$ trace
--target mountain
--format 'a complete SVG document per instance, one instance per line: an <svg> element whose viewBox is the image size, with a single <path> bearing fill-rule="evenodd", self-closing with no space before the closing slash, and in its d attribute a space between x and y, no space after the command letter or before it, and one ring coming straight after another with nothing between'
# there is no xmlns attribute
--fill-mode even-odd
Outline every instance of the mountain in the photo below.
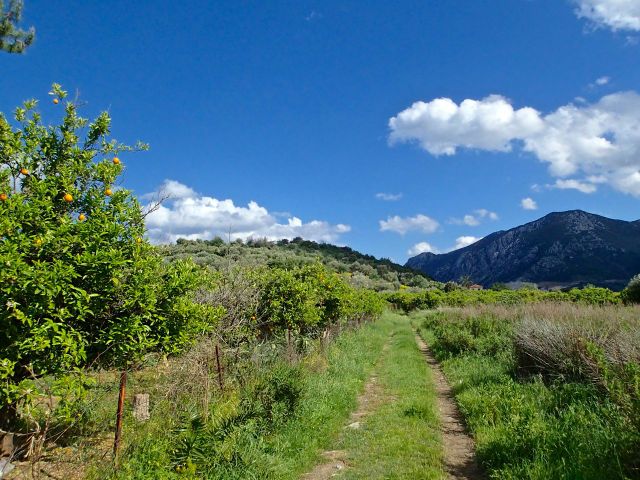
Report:
<svg viewBox="0 0 640 480"><path fill-rule="evenodd" d="M325 243L319 243L299 238L274 242L261 239L251 239L245 242L238 240L228 243L220 238L209 240L193 240L179 239L175 245L163 245L158 247L161 254L168 260L189 257L198 263L211 266L216 269L222 269L237 265L254 266L262 265L275 266L292 266L312 263L319 260L329 268L340 273L348 273L352 284L381 291L388 290L396 290L402 285L421 288L431 287L434 283L426 274L395 263L388 259L378 259L370 255L363 254L345 246L341 247Z"/></svg>
<svg viewBox="0 0 640 480"><path fill-rule="evenodd" d="M577 286L592 284L621 290L632 276L640 272L640 220L631 222L612 219L579 210L551 213L537 220L509 230L496 232L467 247L444 254L423 253L408 260L405 266L422 271L438 281L456 280L465 275L470 276L472 281L487 287L497 282L533 282L544 288Z"/></svg>

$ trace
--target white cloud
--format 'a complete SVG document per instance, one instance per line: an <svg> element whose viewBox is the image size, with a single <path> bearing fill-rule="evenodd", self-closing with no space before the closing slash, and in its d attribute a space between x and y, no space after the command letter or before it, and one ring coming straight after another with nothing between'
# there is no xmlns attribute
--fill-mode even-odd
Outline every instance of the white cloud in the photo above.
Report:
<svg viewBox="0 0 640 480"><path fill-rule="evenodd" d="M212 197L200 195L187 186L173 180L166 180L156 193L146 197L161 197L166 194L171 195L169 199L162 203L158 208L147 215L146 224L151 241L155 243L171 243L179 238L196 239L210 239L216 236L227 238L230 232L231 239L266 238L271 240L300 237L321 242L335 242L341 235L350 231L350 226L342 224L333 225L325 221L314 220L306 223L294 216L289 217L286 223L278 223L276 216L252 200L246 207L236 206L232 200L219 200Z"/></svg>
<svg viewBox="0 0 640 480"><path fill-rule="evenodd" d="M576 13L579 18L584 18L590 21L595 25L608 27L614 31L623 30L640 31L640 2L637 0L574 0L577 5Z"/></svg>
<svg viewBox="0 0 640 480"><path fill-rule="evenodd" d="M515 110L504 97L493 95L482 100L464 100L459 106L449 99L437 99L427 103L419 101L389 120L391 142L417 142L432 155L453 155L459 147L494 151L510 151L516 143L522 145L523 150L533 153L540 161L548 163L551 176L564 177L579 175L601 177L614 189L640 197L640 94L630 91L606 95L596 103L581 105L568 104L545 116L531 107Z"/></svg>
<svg viewBox="0 0 640 480"><path fill-rule="evenodd" d="M427 252L432 253L438 253L437 249L427 242L419 242L413 246L407 251L408 255L413 256L423 253Z"/></svg>
<svg viewBox="0 0 640 480"><path fill-rule="evenodd" d="M606 76L604 76L597 79L596 78L595 84L599 86L603 86L609 83L610 81L610 77Z"/></svg>
<svg viewBox="0 0 640 480"><path fill-rule="evenodd" d="M484 237L465 236L461 236L456 239L456 241L455 245L452 250L456 250L470 245L482 239Z"/></svg>
<svg viewBox="0 0 640 480"><path fill-rule="evenodd" d="M397 201L401 199L403 195L402 193L392 194L394 193L386 193L382 192L380 193L376 193L375 197L380 200L387 201Z"/></svg>
<svg viewBox="0 0 640 480"><path fill-rule="evenodd" d="M529 197L528 197L521 200L521 207L525 210L537 210L538 208L536 201Z"/></svg>
<svg viewBox="0 0 640 480"><path fill-rule="evenodd" d="M439 228L439 223L435 220L425 215L419 214L413 217L402 217L398 216L388 217L386 221L384 220L379 220L380 231L392 231L403 235L410 231L420 231L428 234L433 233Z"/></svg>
<svg viewBox="0 0 640 480"><path fill-rule="evenodd" d="M480 225L481 221L484 219L488 219L494 221L499 219L497 213L490 211L486 209L477 209L471 214L467 214L462 217L464 218L454 218L450 219L450 223L458 225L476 226Z"/></svg>
<svg viewBox="0 0 640 480"><path fill-rule="evenodd" d="M575 179L557 179L554 185L549 185L550 188L561 189L574 189L586 194L590 194L597 191L597 186L592 183L583 182Z"/></svg>
<svg viewBox="0 0 640 480"><path fill-rule="evenodd" d="M454 155L458 147L473 148L494 151L511 151L511 141L523 132L532 133L544 127L537 111L530 108L515 110L503 96L492 95L482 100L465 100L459 105L449 98L439 98L427 103L420 100L388 121L391 132L389 139L391 143L410 141L418 141L423 148L433 155Z"/></svg>

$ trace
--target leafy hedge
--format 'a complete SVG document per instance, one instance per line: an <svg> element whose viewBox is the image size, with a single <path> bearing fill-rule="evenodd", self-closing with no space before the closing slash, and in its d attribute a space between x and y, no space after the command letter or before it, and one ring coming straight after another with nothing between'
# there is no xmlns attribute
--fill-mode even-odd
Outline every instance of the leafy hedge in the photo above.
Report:
<svg viewBox="0 0 640 480"><path fill-rule="evenodd" d="M514 305L526 303L565 301L593 305L600 305L617 304L621 302L621 294L605 288L593 287L586 287L582 289L575 288L566 292L558 291L545 291L534 289L506 290L478 290L456 289L449 291L434 289L416 293L402 291L384 295L385 299L395 307L405 312L422 309L432 309L440 306L457 307L472 305L491 304Z"/></svg>

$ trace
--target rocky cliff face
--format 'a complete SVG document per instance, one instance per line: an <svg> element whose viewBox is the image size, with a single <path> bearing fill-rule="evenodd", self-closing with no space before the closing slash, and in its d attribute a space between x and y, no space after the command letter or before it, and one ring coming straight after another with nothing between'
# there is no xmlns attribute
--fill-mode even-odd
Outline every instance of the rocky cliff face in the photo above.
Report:
<svg viewBox="0 0 640 480"><path fill-rule="evenodd" d="M487 286L497 282L533 282L545 287L583 285L588 283L618 289L623 288L631 277L640 272L640 220L632 222L611 219L579 210L548 214L542 218L507 231L496 232L465 248L444 254L424 253L409 259L406 266L419 270L440 281L456 280L468 274L474 282Z"/></svg>

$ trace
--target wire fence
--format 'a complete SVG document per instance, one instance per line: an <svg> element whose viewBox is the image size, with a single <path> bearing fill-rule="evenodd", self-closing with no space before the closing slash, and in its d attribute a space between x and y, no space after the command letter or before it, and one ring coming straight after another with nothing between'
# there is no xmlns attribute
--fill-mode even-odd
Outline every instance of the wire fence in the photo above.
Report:
<svg viewBox="0 0 640 480"><path fill-rule="evenodd" d="M277 357L295 363L312 348L323 350L343 329L358 326L362 320L357 318L349 325L333 325L325 329L311 347L305 338L288 329L282 337L266 341L240 342L233 336L225 336L223 332L203 338L184 354L170 359L160 354L150 354L142 361L123 368L113 364L94 369L96 362L86 370L65 372L68 377L82 376L90 386L85 393L70 401L59 396L52 378L32 378L36 389L42 393L28 411L20 412L27 422L21 430L12 432L0 430L3 448L0 465L0 479L58 479L70 480L84 478L91 468L113 473L118 467L118 459L129 455L136 446L135 439L145 435L148 421L168 415L179 415L183 409L182 400L188 398L191 404L197 405L202 415L206 418L211 404L226 389L241 387L250 375L263 364Z"/></svg>

